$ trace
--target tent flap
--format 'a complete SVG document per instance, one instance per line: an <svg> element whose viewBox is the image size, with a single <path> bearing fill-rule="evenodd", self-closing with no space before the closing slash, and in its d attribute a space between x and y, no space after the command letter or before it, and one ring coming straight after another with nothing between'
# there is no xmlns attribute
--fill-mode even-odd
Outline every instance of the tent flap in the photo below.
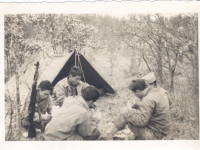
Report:
<svg viewBox="0 0 200 150"><path fill-rule="evenodd" d="M87 83L96 87L96 88L100 88L105 89L106 93L114 93L114 91L112 87L104 80L92 66L86 59L83 55L79 54L79 58L78 60L78 56L75 56L76 54L75 50L72 55L70 57L66 62L65 64L53 81L52 83L55 85L57 82L64 78L68 76L68 73L71 67L77 65L79 65L83 70L85 79ZM80 64L78 61L80 58ZM84 78L81 80L84 81Z"/></svg>

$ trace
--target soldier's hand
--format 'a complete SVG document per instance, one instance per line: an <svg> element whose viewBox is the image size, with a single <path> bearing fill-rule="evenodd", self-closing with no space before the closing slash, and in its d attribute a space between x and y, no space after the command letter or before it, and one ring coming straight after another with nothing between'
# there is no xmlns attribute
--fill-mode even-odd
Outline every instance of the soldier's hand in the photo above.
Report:
<svg viewBox="0 0 200 150"><path fill-rule="evenodd" d="M46 121L48 121L53 117L51 115L46 113L46 114L42 116L42 119Z"/></svg>
<svg viewBox="0 0 200 150"><path fill-rule="evenodd" d="M134 103L129 101L127 103L127 107L128 111L131 111L132 109L132 107Z"/></svg>
<svg viewBox="0 0 200 150"><path fill-rule="evenodd" d="M96 119L98 123L101 119L101 112L100 111L96 109L96 110L91 111L94 112L92 114L92 118Z"/></svg>

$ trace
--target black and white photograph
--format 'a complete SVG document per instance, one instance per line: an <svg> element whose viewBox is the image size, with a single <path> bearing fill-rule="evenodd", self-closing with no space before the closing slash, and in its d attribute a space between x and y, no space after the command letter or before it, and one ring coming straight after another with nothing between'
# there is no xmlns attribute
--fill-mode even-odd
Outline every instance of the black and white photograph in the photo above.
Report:
<svg viewBox="0 0 200 150"><path fill-rule="evenodd" d="M62 13L63 5L60 12L52 11L49 6L45 12L40 10L46 6L37 8L36 4L28 14L29 3L24 12L18 10L24 6L17 6L16 11L6 11L2 14L3 18L3 35L4 65L4 98L3 102L4 132L4 141L7 145L12 141L27 143L27 141L39 141L43 143L53 141L88 141L92 142L97 141L111 141L117 143L122 141L137 142L154 141L199 140L199 85L198 20L198 11L181 10L174 11L175 9L164 11L133 11L130 5L120 6L117 2L98 11L98 5L91 3L88 7L96 6L90 11L80 4L75 9L71 9L77 5L72 5L70 10ZM11 5L11 9L15 9L15 5ZM79 9L80 13L72 11ZM67 10L69 5L65 4ZM126 10L126 6L130 11Z"/></svg>

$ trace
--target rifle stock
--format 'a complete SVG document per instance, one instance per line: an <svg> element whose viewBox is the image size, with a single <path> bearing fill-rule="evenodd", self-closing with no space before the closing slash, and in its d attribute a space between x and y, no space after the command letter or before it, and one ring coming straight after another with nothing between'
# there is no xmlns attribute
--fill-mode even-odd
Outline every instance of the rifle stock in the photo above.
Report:
<svg viewBox="0 0 200 150"><path fill-rule="evenodd" d="M28 117L29 125L30 123L28 130L28 138L32 138L36 137L36 133L35 128L33 121L33 120L35 113L35 108L36 98L37 90L36 92L37 82L38 77L39 73L38 75L39 62L38 62L35 64L36 68L33 80L32 90L31 93L30 102L28 110L29 113Z"/></svg>

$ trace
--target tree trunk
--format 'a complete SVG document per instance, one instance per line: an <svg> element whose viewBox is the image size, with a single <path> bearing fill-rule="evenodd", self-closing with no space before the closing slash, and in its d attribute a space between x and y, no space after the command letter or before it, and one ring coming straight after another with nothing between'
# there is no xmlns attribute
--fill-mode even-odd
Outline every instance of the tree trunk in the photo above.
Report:
<svg viewBox="0 0 200 150"><path fill-rule="evenodd" d="M161 86L163 85L162 69L162 54L163 56L162 51L160 43L161 45L161 39L159 39L159 46L157 50L158 57L157 62L157 68L158 76L158 80Z"/></svg>
<svg viewBox="0 0 200 150"><path fill-rule="evenodd" d="M198 93L199 89L199 72L198 74L199 69L198 64L198 60L195 60L193 64L193 78L194 92L197 93Z"/></svg>
<svg viewBox="0 0 200 150"><path fill-rule="evenodd" d="M198 35L196 32L196 36L194 50L195 52L196 50L195 57L196 55L195 60L195 86L196 88L195 92L198 93L199 91L199 71L198 56L199 56L198 53Z"/></svg>
<svg viewBox="0 0 200 150"><path fill-rule="evenodd" d="M171 68L172 64L171 66L171 61L168 49L167 48L166 46L165 49L167 54L168 64L169 71L170 81L170 93L172 88L173 90L173 80L172 67Z"/></svg>
<svg viewBox="0 0 200 150"><path fill-rule="evenodd" d="M195 92L198 93L199 91L199 68L197 63L197 65L195 66L196 70L195 68L196 72L195 70L196 77L195 84L196 89ZM198 63L198 60L197 62Z"/></svg>
<svg viewBox="0 0 200 150"><path fill-rule="evenodd" d="M10 43L9 48L9 54L12 58L12 43L13 45L12 37L13 37L11 33ZM12 67L10 59L9 62L10 60L9 67L10 71L8 72L10 72L10 76L12 76Z"/></svg>
<svg viewBox="0 0 200 150"><path fill-rule="evenodd" d="M193 48L194 56L194 65L195 63L194 68L194 72L195 76L194 74L195 80L194 84L195 86L195 93L198 93L199 91L199 75L198 73L199 69L198 64L199 66L198 61L198 55L199 57L198 52L198 24L196 27L195 20L195 14L194 17L191 17L191 22L193 26L194 32L194 50ZM198 17L197 15L196 17Z"/></svg>
<svg viewBox="0 0 200 150"><path fill-rule="evenodd" d="M170 84L170 92L173 93L174 93L174 71L176 70L170 69L170 81L171 79Z"/></svg>
<svg viewBox="0 0 200 150"><path fill-rule="evenodd" d="M10 104L10 116L8 129L6 135L6 139L4 140L8 141L10 138L10 137L12 130L12 124L13 114L13 110L12 101L10 97L10 95L8 95L9 100Z"/></svg>
<svg viewBox="0 0 200 150"><path fill-rule="evenodd" d="M21 110L20 112L21 107L20 98L19 83L19 75L17 71L16 74L16 90L17 94L16 92L17 106L17 114L18 118L17 121L18 125L17 123L18 129L18 140L20 140L21 136Z"/></svg>
<svg viewBox="0 0 200 150"><path fill-rule="evenodd" d="M143 42L140 42L140 46L142 57L144 61L150 72L151 72L151 69L149 65L148 64L147 60L146 60L144 52L145 42L141 43Z"/></svg>
<svg viewBox="0 0 200 150"><path fill-rule="evenodd" d="M170 69L171 82L170 91L171 92L173 93L174 91L174 78L176 67L178 60L178 54L176 53L175 59L175 63L174 64Z"/></svg>
<svg viewBox="0 0 200 150"><path fill-rule="evenodd" d="M148 64L144 56L143 51L142 54L143 59L149 70L151 73L151 69Z"/></svg>
<svg viewBox="0 0 200 150"><path fill-rule="evenodd" d="M192 73L193 71L192 77L192 81L195 86L195 76L196 78L195 73L195 62L192 62Z"/></svg>
<svg viewBox="0 0 200 150"><path fill-rule="evenodd" d="M9 65L9 55L7 55L7 79L9 79L10 73L9 68L10 70Z"/></svg>

